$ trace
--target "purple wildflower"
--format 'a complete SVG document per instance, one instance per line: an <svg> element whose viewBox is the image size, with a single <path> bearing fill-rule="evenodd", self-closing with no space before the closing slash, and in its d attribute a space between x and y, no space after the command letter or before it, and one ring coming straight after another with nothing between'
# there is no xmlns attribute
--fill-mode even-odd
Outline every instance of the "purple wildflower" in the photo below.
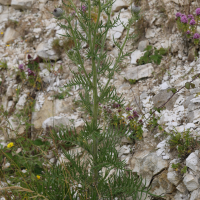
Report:
<svg viewBox="0 0 200 200"><path fill-rule="evenodd" d="M34 72L30 69L29 68L27 69L28 75L29 76L35 76Z"/></svg>
<svg viewBox="0 0 200 200"><path fill-rule="evenodd" d="M127 118L130 120L134 118L133 116L128 116Z"/></svg>
<svg viewBox="0 0 200 200"><path fill-rule="evenodd" d="M195 33L193 37L193 39L199 39L200 37L200 35L197 33Z"/></svg>
<svg viewBox="0 0 200 200"><path fill-rule="evenodd" d="M189 35L190 34L192 33L188 30L188 31L185 33Z"/></svg>
<svg viewBox="0 0 200 200"><path fill-rule="evenodd" d="M122 106L119 104L113 103L112 108L118 108Z"/></svg>
<svg viewBox="0 0 200 200"><path fill-rule="evenodd" d="M190 19L194 19L194 16L190 14L191 15L188 15L189 20Z"/></svg>
<svg viewBox="0 0 200 200"><path fill-rule="evenodd" d="M135 111L133 111L133 116L134 118L138 118L139 116L137 112Z"/></svg>
<svg viewBox="0 0 200 200"><path fill-rule="evenodd" d="M32 58L29 54L28 57L28 59L31 59Z"/></svg>
<svg viewBox="0 0 200 200"><path fill-rule="evenodd" d="M20 64L18 68L21 70L24 70L24 65L22 64Z"/></svg>
<svg viewBox="0 0 200 200"><path fill-rule="evenodd" d="M140 118L139 123L142 124L143 124L143 122Z"/></svg>
<svg viewBox="0 0 200 200"><path fill-rule="evenodd" d="M82 5L81 7L81 11L84 12L86 12L87 8L85 5Z"/></svg>
<svg viewBox="0 0 200 200"><path fill-rule="evenodd" d="M190 22L190 25L195 25L196 23L194 19L193 18Z"/></svg>
<svg viewBox="0 0 200 200"><path fill-rule="evenodd" d="M118 112L120 113L121 111L119 108Z"/></svg>
<svg viewBox="0 0 200 200"><path fill-rule="evenodd" d="M200 8L197 8L196 10L196 14L197 16L200 15Z"/></svg>
<svg viewBox="0 0 200 200"><path fill-rule="evenodd" d="M182 15L181 20L181 22L187 24L188 20L186 16L187 15Z"/></svg>
<svg viewBox="0 0 200 200"><path fill-rule="evenodd" d="M127 107L126 110L129 111L133 109L131 107Z"/></svg>
<svg viewBox="0 0 200 200"><path fill-rule="evenodd" d="M74 16L75 16L75 13L77 12L73 11L71 15Z"/></svg>
<svg viewBox="0 0 200 200"><path fill-rule="evenodd" d="M176 17L181 17L183 15L179 12L177 12L176 15Z"/></svg>

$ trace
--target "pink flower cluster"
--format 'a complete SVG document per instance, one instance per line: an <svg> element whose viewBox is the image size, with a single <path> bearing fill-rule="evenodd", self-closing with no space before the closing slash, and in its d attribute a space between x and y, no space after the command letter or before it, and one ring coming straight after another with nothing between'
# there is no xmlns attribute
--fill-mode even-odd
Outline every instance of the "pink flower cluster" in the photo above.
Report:
<svg viewBox="0 0 200 200"><path fill-rule="evenodd" d="M181 30L186 33L189 38L192 35L190 34L194 34L193 37L196 41L193 42L197 43L199 41L197 41L200 37L200 35L198 33L194 33L195 31L195 26L193 26L197 24L196 20L195 22L195 17L191 14L187 16L179 12L177 12L176 15L176 20L178 20L178 23ZM199 17L200 15L200 8L197 8L195 12L196 16ZM189 28L191 30L186 30ZM198 19L197 17L196 19ZM188 23L189 21L189 25ZM190 28L189 26L190 24Z"/></svg>

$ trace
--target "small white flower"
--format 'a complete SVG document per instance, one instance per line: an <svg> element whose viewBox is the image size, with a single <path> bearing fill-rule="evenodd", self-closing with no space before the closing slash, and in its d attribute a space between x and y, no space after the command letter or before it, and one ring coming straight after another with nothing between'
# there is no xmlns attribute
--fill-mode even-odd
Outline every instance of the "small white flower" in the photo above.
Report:
<svg viewBox="0 0 200 200"><path fill-rule="evenodd" d="M24 169L23 168L22 173L26 173L28 171Z"/></svg>

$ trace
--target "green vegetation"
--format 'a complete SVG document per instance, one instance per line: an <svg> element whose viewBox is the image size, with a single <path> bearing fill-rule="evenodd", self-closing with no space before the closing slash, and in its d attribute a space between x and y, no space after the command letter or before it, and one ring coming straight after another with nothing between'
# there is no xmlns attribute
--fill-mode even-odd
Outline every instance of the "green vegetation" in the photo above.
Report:
<svg viewBox="0 0 200 200"><path fill-rule="evenodd" d="M137 61L137 65L141 65L149 63L154 63L158 65L162 62L161 61L162 57L168 53L168 50L163 48L160 48L158 51L154 46L154 48L150 45L148 45L145 50L146 50L146 51L142 57L138 60Z"/></svg>

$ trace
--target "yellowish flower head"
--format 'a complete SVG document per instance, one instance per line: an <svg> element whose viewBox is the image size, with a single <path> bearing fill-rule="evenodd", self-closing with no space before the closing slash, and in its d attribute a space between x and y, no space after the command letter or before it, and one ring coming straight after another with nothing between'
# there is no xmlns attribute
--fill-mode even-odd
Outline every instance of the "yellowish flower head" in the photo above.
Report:
<svg viewBox="0 0 200 200"><path fill-rule="evenodd" d="M8 148L10 148L14 146L14 143L12 142L8 144L7 147Z"/></svg>
<svg viewBox="0 0 200 200"><path fill-rule="evenodd" d="M8 47L11 45L6 45Z"/></svg>
<svg viewBox="0 0 200 200"><path fill-rule="evenodd" d="M38 180L41 178L38 174L37 176L36 176Z"/></svg>
<svg viewBox="0 0 200 200"><path fill-rule="evenodd" d="M1 34L4 34L2 31Z"/></svg>

